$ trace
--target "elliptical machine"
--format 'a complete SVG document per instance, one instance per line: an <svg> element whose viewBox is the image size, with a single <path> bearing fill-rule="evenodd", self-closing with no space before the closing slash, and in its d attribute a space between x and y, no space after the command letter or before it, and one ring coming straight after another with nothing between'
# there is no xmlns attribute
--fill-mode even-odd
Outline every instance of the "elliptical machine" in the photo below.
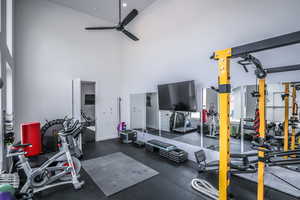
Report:
<svg viewBox="0 0 300 200"><path fill-rule="evenodd" d="M7 157L17 158L18 161L14 164L14 171L20 172L23 171L26 177L26 181L18 193L21 199L32 199L34 194L47 189L61 185L72 184L76 190L81 188L85 181L79 181L79 174L81 167L80 161L75 157L71 155L68 142L67 141L67 137L71 135L77 126L79 122L77 120L73 126L68 129L69 130L64 130L58 133L59 137L61 141L61 150L56 154L52 157L45 161L40 167L36 168L31 168L28 159L25 157L26 153L24 150L25 147L31 146L31 144L16 144L11 147L8 152Z"/></svg>

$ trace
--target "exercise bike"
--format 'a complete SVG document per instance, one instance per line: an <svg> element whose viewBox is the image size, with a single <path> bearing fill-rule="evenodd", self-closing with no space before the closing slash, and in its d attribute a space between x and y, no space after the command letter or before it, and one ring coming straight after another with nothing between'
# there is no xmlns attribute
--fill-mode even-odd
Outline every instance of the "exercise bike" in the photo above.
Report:
<svg viewBox="0 0 300 200"><path fill-rule="evenodd" d="M31 144L17 144L13 145L9 150L7 157L18 158L18 161L14 165L14 167L17 172L21 172L21 170L25 173L26 181L18 193L21 199L32 199L34 194L53 187L60 186L58 185L72 184L76 190L81 188L85 181L79 181L79 173L81 166L79 160L73 156L72 157L67 140L68 136L73 133L75 127L76 127L78 123L77 121L70 129L59 132L58 134L61 141L61 150L56 154L52 157L47 160L39 167L35 168L31 168L30 164L27 158L25 157L26 153L24 150L25 147L31 146Z"/></svg>

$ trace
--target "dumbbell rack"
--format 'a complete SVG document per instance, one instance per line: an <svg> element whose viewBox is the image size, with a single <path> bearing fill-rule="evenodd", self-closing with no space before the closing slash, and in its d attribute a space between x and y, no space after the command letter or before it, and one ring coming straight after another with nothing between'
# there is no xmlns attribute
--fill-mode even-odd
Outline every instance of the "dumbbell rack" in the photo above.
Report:
<svg viewBox="0 0 300 200"><path fill-rule="evenodd" d="M170 151L160 150L160 153L159 151L160 156L164 157L172 161L177 163L181 163L185 162L188 158L188 153L183 150L177 148L177 149L172 150Z"/></svg>

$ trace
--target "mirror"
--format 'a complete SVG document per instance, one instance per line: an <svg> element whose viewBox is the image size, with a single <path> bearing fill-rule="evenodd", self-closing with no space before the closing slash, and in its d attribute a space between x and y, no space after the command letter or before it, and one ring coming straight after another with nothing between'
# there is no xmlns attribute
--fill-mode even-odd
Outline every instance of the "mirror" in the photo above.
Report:
<svg viewBox="0 0 300 200"><path fill-rule="evenodd" d="M219 151L219 106L218 93L214 90L210 88L203 88L200 93L201 105L202 105L201 112L176 112L159 110L158 95L156 92L130 95L131 124L131 128L151 135L170 140L208 149L215 151ZM253 92L257 91L257 85L245 85L232 88L230 103L230 120L231 126L230 130L231 144L231 153L240 153L252 151L251 146L251 142L257 140L258 135L255 128L255 120L258 114L257 109L257 97L253 96ZM276 137L282 144L284 113L284 103L281 96L285 87L281 84L267 84L266 102L267 135ZM292 112L292 101L290 97L290 117ZM297 94L299 97L299 90Z"/></svg>
<svg viewBox="0 0 300 200"><path fill-rule="evenodd" d="M219 106L218 93L214 90L210 88L203 88L200 96L202 108L202 112L176 112L159 110L158 97L158 93L154 92L150 93L134 94L130 95L131 128L153 135L192 145L218 151L219 147ZM230 118L231 126L230 130L231 140L231 153L239 153L251 151L251 142L257 138L257 134L255 128L255 122L257 103L257 98L253 96L253 92L257 90L257 85L236 86L232 90L230 102ZM284 87L280 84L269 84L267 87L267 116L268 125L274 127L267 129L270 133L276 129L276 133L280 135L280 128L284 119L284 106L281 97Z"/></svg>
<svg viewBox="0 0 300 200"><path fill-rule="evenodd" d="M203 147L215 151L219 151L219 110L218 93L214 90L209 88L205 88L201 90L199 99L201 100L202 112L176 112L159 110L158 97L158 93L152 93L130 94L130 112L131 114L130 127L141 132L183 143L199 147ZM249 151L248 146L250 146L250 140L248 145L244 145L241 135L241 126L242 112L247 112L242 103L242 95L243 91L248 91L249 94L252 87L237 87L232 90L231 108L231 151L235 153L239 153L242 151ZM248 107L251 107L252 101L248 100L247 99ZM248 112L254 115L254 112Z"/></svg>
<svg viewBox="0 0 300 200"><path fill-rule="evenodd" d="M160 134L159 133L159 115L158 98L158 94L156 93L146 93L146 129L148 133L152 133L156 135Z"/></svg>
<svg viewBox="0 0 300 200"><path fill-rule="evenodd" d="M231 135L234 139L233 138L234 142L239 144L241 153L251 151L251 146L252 136L256 135L254 127L254 122L257 104L257 98L252 96L253 92L257 90L257 85L247 85L245 86L241 86L237 87L232 90L231 109ZM239 139L239 143L237 140L235 139ZM235 146L237 145L232 145Z"/></svg>
<svg viewBox="0 0 300 200"><path fill-rule="evenodd" d="M150 92L152 93L130 94L130 125L131 129L137 130L141 132L167 139L171 140L190 144L195 145L200 147L202 143L201 135L197 128L200 124L200 112L175 112L169 111L159 110L158 96L158 92Z"/></svg>
<svg viewBox="0 0 300 200"><path fill-rule="evenodd" d="M246 86L238 87L233 89L231 103L231 117L232 133L231 133L233 137L241 138L241 152L251 151L251 141L258 141L258 135L257 133L259 125L256 122L259 116L258 107L258 101L257 97L253 97L253 92L258 90L256 85L248 85ZM279 84L267 84L266 99L266 117L267 125L266 136L268 140L278 148L282 148L283 144L283 128L285 109L284 102L282 98L282 94L284 93L284 87L281 83ZM289 99L289 118L291 117L292 111L292 96ZM239 88L242 88L243 92L239 96L238 93ZM244 124L238 128L237 122ZM240 102L243 106L239 107ZM241 120L239 122L239 116ZM291 87L290 94L292 89Z"/></svg>
<svg viewBox="0 0 300 200"><path fill-rule="evenodd" d="M284 90L284 86L281 84L270 84L268 85L267 86L267 96L266 105L267 107L266 114L267 121L270 122L279 123L284 121L284 111L285 107L284 106L284 102L281 96L283 94ZM290 106L292 106L292 102L290 98L289 103L290 101Z"/></svg>
<svg viewBox="0 0 300 200"><path fill-rule="evenodd" d="M230 107L230 145L232 153L240 153L244 152L251 151L251 140L245 140L249 135L253 136L253 120L246 120L249 119L253 119L255 114L256 103L256 99L252 97L251 93L256 89L256 85L250 85L248 86L240 86L233 88L231 92ZM218 93L214 90L210 88L204 88L203 91L203 147L213 150L218 151L219 149L219 106Z"/></svg>
<svg viewBox="0 0 300 200"><path fill-rule="evenodd" d="M219 110L218 93L214 90L210 88L203 88L202 97L202 103L203 101L202 110L203 108L202 115L202 121L203 143L203 147L209 149L213 150L218 151L219 146L219 142L218 138L219 134Z"/></svg>
<svg viewBox="0 0 300 200"><path fill-rule="evenodd" d="M96 119L96 109L97 111L96 104L96 82L92 81L81 81L81 85L80 90L81 90L80 97L80 103L81 103L80 107L81 117L81 122L85 124L84 133L83 135L82 133L82 144L84 145L97 142L96 141L96 132L97 128Z"/></svg>
<svg viewBox="0 0 300 200"><path fill-rule="evenodd" d="M130 125L131 129L142 131L146 130L146 94L144 93L140 93L142 94L131 94L130 97L130 118L131 116Z"/></svg>

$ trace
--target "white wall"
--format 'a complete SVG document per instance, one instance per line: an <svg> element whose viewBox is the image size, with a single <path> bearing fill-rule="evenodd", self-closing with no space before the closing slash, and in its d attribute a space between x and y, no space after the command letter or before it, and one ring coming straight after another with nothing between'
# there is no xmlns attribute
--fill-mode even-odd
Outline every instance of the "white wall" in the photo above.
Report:
<svg viewBox="0 0 300 200"><path fill-rule="evenodd" d="M79 78L87 81L91 80L96 81L97 87L97 103L96 101L97 111L96 115L97 121L97 140L117 137L116 127L117 123L117 98L120 92L120 38L119 34L112 31L100 32L101 31L91 32L85 31L84 27L96 24L109 24L100 19L86 15L71 9L57 5L48 1L34 0L16 0L16 7L15 39L16 49L16 87L15 102L17 127L21 122L37 121L44 122L45 119L50 119L61 118L72 113L72 79Z"/></svg>
<svg viewBox="0 0 300 200"><path fill-rule="evenodd" d="M128 29L139 36L141 40L135 43L124 38L122 54L122 75L123 119L129 121L129 93L140 93L156 91L156 84L194 79L201 87L217 86L217 63L209 58L215 50L227 48L295 31L299 31L300 27L299 15L300 11L300 0L288 0L284 1L276 0L254 0L250 1L232 0L162 0L154 3L140 15ZM266 67L270 67L300 63L299 51L300 45L255 54ZM233 63L232 74L233 87L241 84L255 84L255 79L253 73L245 74L241 66ZM299 80L300 71L269 76L268 82L278 82L284 80Z"/></svg>

